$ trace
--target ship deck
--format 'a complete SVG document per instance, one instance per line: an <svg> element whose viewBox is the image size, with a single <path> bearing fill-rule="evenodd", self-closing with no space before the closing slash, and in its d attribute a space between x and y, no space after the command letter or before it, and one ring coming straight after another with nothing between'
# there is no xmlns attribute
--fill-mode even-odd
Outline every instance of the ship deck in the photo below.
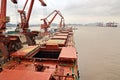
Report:
<svg viewBox="0 0 120 80"><path fill-rule="evenodd" d="M32 80L49 80L49 79L51 75L51 73L37 72L33 72L25 70L5 70L7 71L3 71L0 75L0 80L27 80L25 79ZM41 76L43 77L40 77Z"/></svg>
<svg viewBox="0 0 120 80"><path fill-rule="evenodd" d="M40 40L41 43L37 45L33 46L26 46L19 50L11 54L11 58L12 58L9 62L3 65L3 70L0 75L0 80L4 79L5 80L27 80L25 79L34 80L53 80L53 79L50 78L54 78L54 80L56 80L60 79L61 80L71 79L72 80L77 80L76 76L78 76L78 71L77 58L76 49L74 48L73 35L69 35L67 31L64 31L64 33L59 33L60 35L55 35L56 39L51 39L51 38L45 41L42 41ZM58 45L65 45L63 46L56 46ZM9 77L11 76L16 76L14 77ZM60 36L61 34L63 36ZM17 75L17 76L14 75L18 74ZM64 35L65 33L65 37ZM6 76L7 74L7 78ZM44 45L41 45L42 44ZM76 79L73 79L74 78Z"/></svg>

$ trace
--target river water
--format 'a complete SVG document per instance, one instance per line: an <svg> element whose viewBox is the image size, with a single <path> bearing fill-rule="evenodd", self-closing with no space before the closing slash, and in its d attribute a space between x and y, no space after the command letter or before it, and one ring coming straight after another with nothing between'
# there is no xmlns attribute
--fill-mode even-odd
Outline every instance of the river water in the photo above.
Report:
<svg viewBox="0 0 120 80"><path fill-rule="evenodd" d="M74 36L77 50L79 54L79 64L80 76L80 80L120 80L120 35L120 27L79 27L78 30L75 30Z"/></svg>

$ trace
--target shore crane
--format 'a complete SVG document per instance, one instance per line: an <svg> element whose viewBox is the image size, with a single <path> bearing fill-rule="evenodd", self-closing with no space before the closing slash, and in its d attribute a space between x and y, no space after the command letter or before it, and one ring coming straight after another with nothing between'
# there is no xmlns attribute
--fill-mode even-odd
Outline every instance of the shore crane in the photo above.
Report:
<svg viewBox="0 0 120 80"><path fill-rule="evenodd" d="M5 59L9 58L11 53L15 51L16 51L22 47L21 44L21 42L18 36L14 36L6 34L5 35L6 27L6 23L9 22L10 22L10 17L8 17L6 16L7 6L7 0L1 0L0 3L1 3L0 6L0 58L1 56ZM17 4L17 0L10 0L15 4Z"/></svg>
<svg viewBox="0 0 120 80"><path fill-rule="evenodd" d="M18 27L20 27L18 28L23 30L21 31L25 34L27 41L28 45L35 45L36 44L35 40L34 36L35 37L36 34L37 33L33 32L28 31L29 26L29 22L32 10L33 6L35 0L31 0L30 5L28 11L26 16L26 14L25 9L28 2L28 0L26 0L26 1L22 10L18 10L18 11L20 14L21 22ZM40 1L42 6L47 6L45 2L42 0L38 0Z"/></svg>
<svg viewBox="0 0 120 80"><path fill-rule="evenodd" d="M41 24L41 29L44 29L45 32L46 34L48 32L48 29L50 26L55 18L56 18L57 15L59 15L61 17L60 24L59 24L60 29L62 29L62 26L65 27L65 20L64 20L64 17L62 16L61 12L57 10L55 10L46 17L45 18L41 19L43 21L43 24ZM48 21L48 18L52 15L54 14L53 18L50 21ZM54 13L55 13L55 14Z"/></svg>

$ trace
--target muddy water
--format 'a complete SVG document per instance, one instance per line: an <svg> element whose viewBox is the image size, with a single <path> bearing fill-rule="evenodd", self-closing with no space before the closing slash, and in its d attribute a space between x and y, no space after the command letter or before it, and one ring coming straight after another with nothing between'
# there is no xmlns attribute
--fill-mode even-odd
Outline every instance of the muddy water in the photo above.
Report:
<svg viewBox="0 0 120 80"><path fill-rule="evenodd" d="M79 66L81 79L79 80L120 80L120 27L115 28L105 27L80 27L79 29L75 31L74 38L75 36L76 47L79 54Z"/></svg>

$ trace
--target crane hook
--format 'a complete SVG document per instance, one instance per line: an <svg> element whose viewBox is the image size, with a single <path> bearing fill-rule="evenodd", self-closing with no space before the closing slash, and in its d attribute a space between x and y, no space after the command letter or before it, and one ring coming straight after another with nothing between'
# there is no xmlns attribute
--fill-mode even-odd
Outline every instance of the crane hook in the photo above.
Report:
<svg viewBox="0 0 120 80"><path fill-rule="evenodd" d="M40 1L42 6L47 6L47 4L42 0L38 0Z"/></svg>
<svg viewBox="0 0 120 80"><path fill-rule="evenodd" d="M17 4L17 0L10 0L15 4Z"/></svg>

